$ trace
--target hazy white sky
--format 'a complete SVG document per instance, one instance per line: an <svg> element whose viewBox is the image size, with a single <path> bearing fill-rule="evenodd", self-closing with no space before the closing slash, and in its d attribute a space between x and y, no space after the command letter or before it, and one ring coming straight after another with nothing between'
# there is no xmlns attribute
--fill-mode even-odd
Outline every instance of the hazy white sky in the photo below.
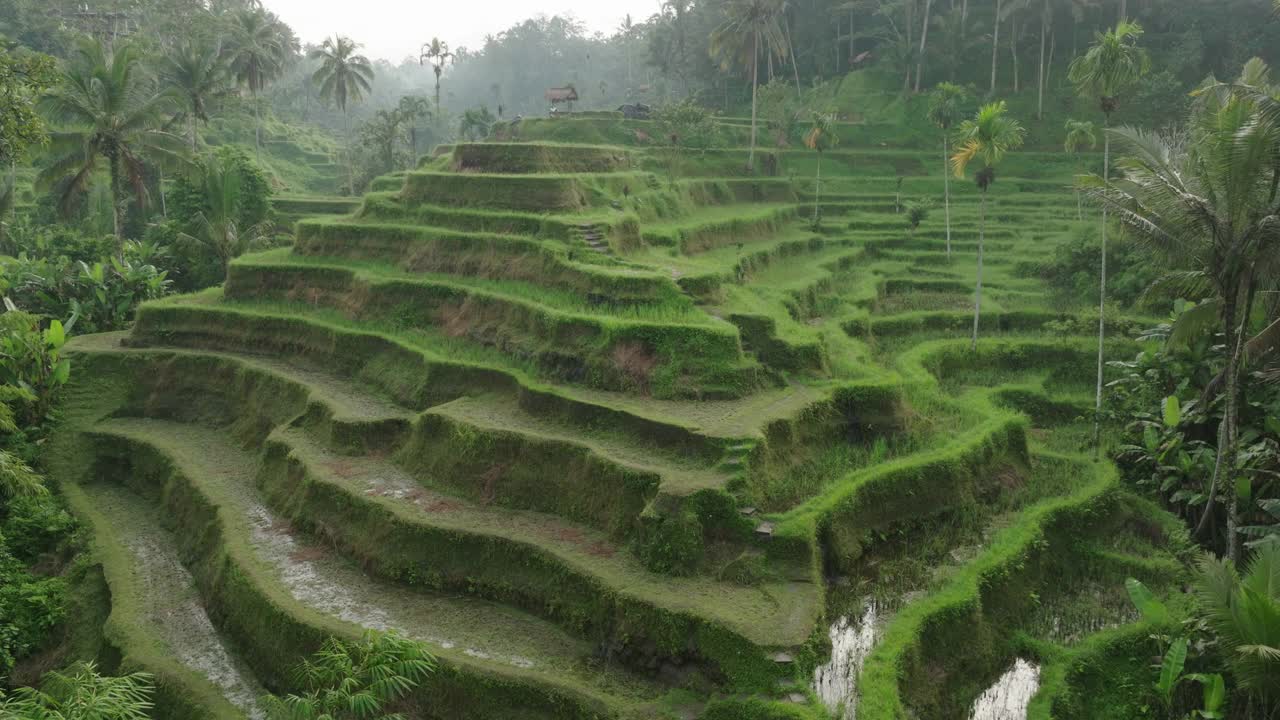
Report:
<svg viewBox="0 0 1280 720"><path fill-rule="evenodd" d="M417 57L421 45L435 35L455 47L479 48L487 34L495 34L524 19L538 15L572 14L586 25L589 31L611 32L629 11L635 19L646 18L658 10L661 0L360 0L340 2L336 0L264 0L264 5L290 25L304 42L319 42L336 32L346 35L363 44L365 53L371 58L397 62L407 56Z"/></svg>

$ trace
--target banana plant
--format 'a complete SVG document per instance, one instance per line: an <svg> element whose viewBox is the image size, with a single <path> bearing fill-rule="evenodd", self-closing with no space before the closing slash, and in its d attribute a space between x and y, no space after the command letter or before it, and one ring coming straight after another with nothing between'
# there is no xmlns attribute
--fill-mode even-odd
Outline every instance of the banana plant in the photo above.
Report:
<svg viewBox="0 0 1280 720"><path fill-rule="evenodd" d="M1226 701L1226 686L1221 674L1185 673L1191 642L1187 635L1183 634L1171 639L1168 635L1158 634L1153 637L1163 648L1157 679L1153 686L1170 720L1186 717L1213 720L1223 718ZM1132 602L1144 620L1154 627L1168 627L1175 621L1169 609L1143 582L1130 577L1126 582L1126 588ZM1189 716L1179 715L1176 705L1176 691L1183 681L1200 683L1203 694L1202 708L1191 712ZM1203 627L1193 620L1189 626L1192 633ZM1189 627L1184 622L1184 633Z"/></svg>
<svg viewBox="0 0 1280 720"><path fill-rule="evenodd" d="M35 425L47 417L55 393L70 379L71 361L62 355L67 338L67 328L57 319L50 321L47 328L41 329L39 317L19 311L6 297L6 311L0 317L0 384L16 387L28 394L32 398L22 425Z"/></svg>

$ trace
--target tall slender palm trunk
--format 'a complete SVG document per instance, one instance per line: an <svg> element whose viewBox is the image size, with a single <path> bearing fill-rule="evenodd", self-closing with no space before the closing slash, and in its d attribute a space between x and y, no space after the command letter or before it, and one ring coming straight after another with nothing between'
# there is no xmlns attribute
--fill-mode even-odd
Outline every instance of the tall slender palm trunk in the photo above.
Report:
<svg viewBox="0 0 1280 720"><path fill-rule="evenodd" d="M791 65L793 69L794 79L797 91L798 98L801 97L802 90L799 73L794 51L794 44L790 30L789 21L784 15L784 29L789 52ZM686 95L687 93L687 80L686 82Z"/></svg>
<svg viewBox="0 0 1280 720"><path fill-rule="evenodd" d="M1017 45L1020 34L1020 30L1016 15L1010 18L1010 52L1012 64L1013 76L1013 92L1017 93L1021 91L1019 61L1017 49Z"/></svg>
<svg viewBox="0 0 1280 720"><path fill-rule="evenodd" d="M748 172L754 171L754 159L757 137L757 95L759 62L758 57L760 34L758 30L754 32L753 41L752 80L752 110L749 153L747 167Z"/></svg>
<svg viewBox="0 0 1280 720"><path fill-rule="evenodd" d="M1106 204L1103 204L1102 214L1099 317L1096 391L1095 400L1095 417L1093 439L1095 458L1100 457L1101 451L1100 445L1105 355L1104 349L1105 333L1105 314L1107 271L1108 211ZM1110 146L1109 129L1109 113L1104 113L1104 187L1109 190L1110 185L1109 168Z"/></svg>
<svg viewBox="0 0 1280 720"><path fill-rule="evenodd" d="M190 148L194 156L197 151L197 143L198 139L197 134L197 122L194 111L188 118L188 127Z"/></svg>
<svg viewBox="0 0 1280 720"><path fill-rule="evenodd" d="M113 218L113 232L116 243L116 258L123 262L124 234L124 212L125 200L121 174L120 161L117 155L113 154L108 156Z"/></svg>
<svg viewBox="0 0 1280 720"><path fill-rule="evenodd" d="M919 51L914 89L915 94L920 92L923 72L925 55L929 26L930 13L932 0L926 0L924 10L924 16L921 37L919 47Z"/></svg>
<svg viewBox="0 0 1280 720"><path fill-rule="evenodd" d="M1239 503L1240 495L1235 486L1235 474L1239 440L1239 375L1247 318L1231 336L1234 317L1228 326L1228 340L1230 347L1226 377L1226 398L1224 424L1225 446L1219 448L1215 462L1215 489L1220 485L1225 485L1225 493L1228 497L1227 520L1227 556L1234 563L1239 564ZM1246 319L1249 314L1247 306L1242 313Z"/></svg>
<svg viewBox="0 0 1280 720"><path fill-rule="evenodd" d="M1039 59L1038 92L1037 119L1043 120L1044 93L1046 78L1046 37L1048 33L1048 0L1045 0L1041 15L1040 50Z"/></svg>
<svg viewBox="0 0 1280 720"><path fill-rule="evenodd" d="M943 133L944 163L944 208L946 231L946 244L947 260L951 261L951 230L949 180L951 174L948 167L949 153L949 142L945 128Z"/></svg>
<svg viewBox="0 0 1280 720"><path fill-rule="evenodd" d="M996 0L995 19L994 23L991 64L990 94L994 95L996 89L997 71L999 41L1000 21L1000 17L1002 5L1002 0Z"/></svg>
<svg viewBox="0 0 1280 720"><path fill-rule="evenodd" d="M813 217L812 223L816 226L819 221L819 211L822 185L821 172L822 153L819 150L818 154L816 176L816 186Z"/></svg>
<svg viewBox="0 0 1280 720"><path fill-rule="evenodd" d="M975 308L971 349L976 351L978 336L981 308L984 253L985 221L985 208L987 196L987 189L983 188L981 197L980 208L979 240L978 249L975 300Z"/></svg>
<svg viewBox="0 0 1280 720"><path fill-rule="evenodd" d="M252 93L252 99L254 107L255 127L255 149L256 159L261 162L261 149L262 123L260 107L256 91Z"/></svg>
<svg viewBox="0 0 1280 720"><path fill-rule="evenodd" d="M356 192L354 185L354 154L352 149L351 126L348 108L344 103L343 108L347 151L348 183L349 192L354 196Z"/></svg>

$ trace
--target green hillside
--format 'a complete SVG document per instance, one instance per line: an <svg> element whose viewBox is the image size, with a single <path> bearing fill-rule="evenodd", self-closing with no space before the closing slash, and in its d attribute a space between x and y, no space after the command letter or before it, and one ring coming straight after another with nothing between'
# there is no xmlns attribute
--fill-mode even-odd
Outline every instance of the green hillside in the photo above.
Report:
<svg viewBox="0 0 1280 720"><path fill-rule="evenodd" d="M857 718L961 717L1013 667L1034 666L1040 684L1028 717L1124 717L1101 687L1147 673L1149 632L1125 600L1123 579L1137 576L1161 594L1182 578L1180 523L1119 486L1115 468L1086 451L1091 398L1089 314L1055 304L1042 282L1019 271L1019 262L1045 257L1077 227L1072 164L1055 155L1015 153L992 192L985 238L986 289L977 351L968 350L978 197L971 183L955 182L947 241L939 157L911 150L835 150L825 157L820 225L812 225L812 156L800 150L775 151L776 177L729 174L746 151L688 152L676 168L664 150L617 143L640 127L611 117L528 122L525 142L459 145L345 216L301 221L294 246L236 259L225 287L144 304L130 332L77 337L65 428L45 453L73 508L88 519L113 604L106 637L128 667L155 672L166 717L255 717L257 688L293 689L288 670L330 636L393 628L426 643L441 664L405 706L446 718L824 718L857 706ZM152 576L197 604L176 612L169 598L144 599ZM933 200L935 211L914 231L901 210L905 198ZM1114 352L1132 353L1138 342L1115 333Z"/></svg>

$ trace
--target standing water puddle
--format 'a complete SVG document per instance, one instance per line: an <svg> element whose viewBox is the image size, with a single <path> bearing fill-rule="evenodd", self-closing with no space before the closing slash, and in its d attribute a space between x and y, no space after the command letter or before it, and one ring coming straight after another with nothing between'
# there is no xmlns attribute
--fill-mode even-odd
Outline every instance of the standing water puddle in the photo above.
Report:
<svg viewBox="0 0 1280 720"><path fill-rule="evenodd" d="M1012 668L1006 672L976 700L969 716L969 720L1025 720L1030 702L1039 687L1040 667L1019 658Z"/></svg>

